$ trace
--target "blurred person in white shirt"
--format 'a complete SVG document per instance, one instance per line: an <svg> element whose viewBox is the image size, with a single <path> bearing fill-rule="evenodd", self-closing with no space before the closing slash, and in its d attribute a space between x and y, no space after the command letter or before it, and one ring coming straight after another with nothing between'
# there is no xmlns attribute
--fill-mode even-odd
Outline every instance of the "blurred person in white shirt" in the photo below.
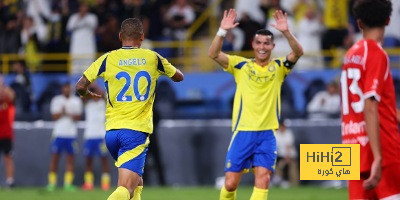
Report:
<svg viewBox="0 0 400 200"><path fill-rule="evenodd" d="M286 55L291 52L291 49L289 45L287 45L287 40L281 32L275 29L271 29L268 27L272 24L270 20L268 20L265 28L269 30L273 33L274 37L274 42L275 44L274 51L273 55L279 56L284 55ZM269 3L269 8L267 14L266 12L266 16L273 20L272 16L273 14L276 10L283 10L283 8L282 8L279 0L271 0ZM293 16L288 12L284 10L287 14L287 22L290 29L293 35L297 35L296 29L295 28L295 24Z"/></svg>
<svg viewBox="0 0 400 200"><path fill-rule="evenodd" d="M324 67L322 57L320 53L321 49L321 44L320 42L323 29L323 25L318 18L316 8L309 4L304 17L300 19L297 25L297 34L299 42L302 46L305 54L297 63L296 69L300 70L309 69L322 69Z"/></svg>
<svg viewBox="0 0 400 200"><path fill-rule="evenodd" d="M76 141L78 131L76 122L80 119L82 112L82 102L80 98L71 93L71 88L70 83L64 83L62 86L62 94L54 97L51 102L50 107L50 112L54 121L55 121L52 137L53 140L51 144L51 158L47 189L50 191L54 191L57 184L57 172L60 155L63 153L67 154L66 170L64 176L64 190L71 191L75 190L75 186L73 186L74 172L74 158L77 146Z"/></svg>
<svg viewBox="0 0 400 200"><path fill-rule="evenodd" d="M172 36L172 39L177 40L184 40L186 36L186 31L189 26L194 22L195 18L195 13L192 7L187 1L188 0L175 0L172 5L168 10L166 13L165 18L167 24L169 28L167 29L166 30L166 35L168 35Z"/></svg>
<svg viewBox="0 0 400 200"><path fill-rule="evenodd" d="M95 31L98 25L98 20L96 15L89 12L89 6L85 3L81 3L79 7L79 12L71 15L67 23L67 31L71 33L70 47L69 52L72 57L72 73L74 74L81 73L94 61L95 55L97 51Z"/></svg>
<svg viewBox="0 0 400 200"><path fill-rule="evenodd" d="M295 148L295 140L294 135L291 129L287 128L283 120L279 123L279 129L277 130L275 135L276 139L277 147L277 156L276 173L273 179L273 183L282 187L289 187L291 182L292 185L297 185L298 181L298 175L296 161L297 152Z"/></svg>
<svg viewBox="0 0 400 200"><path fill-rule="evenodd" d="M340 97L338 89L338 84L334 82L330 82L327 86L325 91L321 91L315 94L315 95L310 102L307 107L307 111L309 115L309 118L316 119L324 119L339 116L340 112Z"/></svg>
<svg viewBox="0 0 400 200"><path fill-rule="evenodd" d="M86 162L84 178L84 184L82 187L83 190L94 190L93 160L96 155L101 158L102 175L101 176L101 190L109 190L110 186L110 180L108 160L107 155L108 151L104 139L106 131L105 128L105 117L106 103L104 98L94 97L85 101L85 115L86 119L84 135L84 140L83 153L86 158ZM104 95L100 88L97 85L93 84L90 86L90 90L96 94L100 94L104 97Z"/></svg>

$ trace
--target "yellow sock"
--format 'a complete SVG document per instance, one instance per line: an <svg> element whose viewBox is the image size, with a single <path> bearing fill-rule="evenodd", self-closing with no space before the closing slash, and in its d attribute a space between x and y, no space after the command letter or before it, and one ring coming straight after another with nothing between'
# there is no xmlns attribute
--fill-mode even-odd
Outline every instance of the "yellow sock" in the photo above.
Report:
<svg viewBox="0 0 400 200"><path fill-rule="evenodd" d="M253 190L253 192L251 196L250 200L267 200L268 193L268 189L262 189L254 187Z"/></svg>
<svg viewBox="0 0 400 200"><path fill-rule="evenodd" d="M137 186L135 190L134 189L134 194L133 194L134 196L130 199L133 200L141 200L141 195L143 188L143 186Z"/></svg>
<svg viewBox="0 0 400 200"><path fill-rule="evenodd" d="M108 198L107 200L129 200L130 198L130 194L127 188L123 187L124 186L119 186Z"/></svg>
<svg viewBox="0 0 400 200"><path fill-rule="evenodd" d="M48 177L48 184L51 185L56 185L57 181L57 173L53 172L49 172Z"/></svg>
<svg viewBox="0 0 400 200"><path fill-rule="evenodd" d="M231 192L230 192L226 190L225 186L223 186L220 193L220 200L235 200L236 198L236 190Z"/></svg>
<svg viewBox="0 0 400 200"><path fill-rule="evenodd" d="M64 185L72 185L74 177L74 173L70 171L66 171L68 172L65 172L64 177Z"/></svg>
<svg viewBox="0 0 400 200"><path fill-rule="evenodd" d="M86 171L84 175L84 183L87 184L93 185L94 180L94 176L92 172L88 171Z"/></svg>
<svg viewBox="0 0 400 200"><path fill-rule="evenodd" d="M106 184L110 184L110 177L109 173L103 173L101 177L101 183L102 185Z"/></svg>

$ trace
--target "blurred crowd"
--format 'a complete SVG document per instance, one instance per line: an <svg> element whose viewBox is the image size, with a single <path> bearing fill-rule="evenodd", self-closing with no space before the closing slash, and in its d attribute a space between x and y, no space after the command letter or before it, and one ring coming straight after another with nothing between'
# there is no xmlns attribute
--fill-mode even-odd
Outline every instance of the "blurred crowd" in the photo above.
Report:
<svg viewBox="0 0 400 200"><path fill-rule="evenodd" d="M335 60L335 57L340 57L335 50L340 49L347 49L356 41L361 38L361 34L351 10L352 6L357 0L254 0L237 0L235 6L238 12L241 24L238 33L232 32L236 35L244 35L243 45L238 45L243 50L251 50L251 37L258 28L266 28L271 30L276 36L275 42L276 46L274 51L283 55L290 50L284 38L280 33L269 26L269 20L276 9L281 9L288 13L289 26L292 32L296 35L303 47L305 54L304 58L300 59L296 67L298 69L319 69L328 66L340 66L340 58ZM393 5L393 10L390 25L386 28L384 47L400 47L400 1L392 1Z"/></svg>
<svg viewBox="0 0 400 200"><path fill-rule="evenodd" d="M29 69L33 69L43 63L37 53L49 53L60 52L69 53L72 59L72 74L79 74L95 59L98 52L105 52L119 48L121 44L118 38L119 26L122 20L131 17L138 17L143 21L146 40L151 41L166 41L185 40L187 30L200 15L212 4L219 3L216 14L220 18L223 10L233 7L237 9L240 25L228 34L225 38L223 51L246 51L251 50L251 40L256 30L263 28L267 28L275 34L275 44L274 54L279 55L285 55L290 51L289 46L280 32L269 26L272 14L277 9L281 9L287 12L291 31L296 35L303 47L305 54L298 62L295 69L320 69L329 66L340 66L341 55L338 55L336 49L345 49L349 47L360 37L360 33L351 11L352 6L356 0L223 0L219 1L215 0L0 0L0 55L10 53L26 55L24 62L11 62L12 70L15 77L10 86L16 92L17 118L24 119L23 114L31 111L33 101L35 110L39 111L40 118L49 119L49 113L42 110L48 110L49 100L58 93L60 85L54 84L43 86L45 92L41 94L32 94L32 89ZM326 91L312 99L317 92L324 91L326 83L317 80L308 86L307 93L307 102L313 102L306 107L310 117L318 118L322 115L329 116L338 116L339 110L338 92L337 88L328 86ZM400 47L400 1L393 1L393 11L391 21L385 32L384 47ZM283 112L292 113L294 99L290 88L282 92L283 106ZM201 26L192 39L209 41L212 37L207 30L209 26ZM394 56L390 56L392 64L400 60ZM170 55L176 55L176 51Z"/></svg>
<svg viewBox="0 0 400 200"><path fill-rule="evenodd" d="M207 1L175 0L84 0L4 0L0 2L1 17L0 21L1 33L1 41L0 53L29 53L30 51L55 52L104 52L115 49L120 47L118 36L120 22L125 19L131 17L135 17L140 18L143 22L146 37L151 40L164 40L165 37L175 40L179 40L183 39L181 30L188 27L202 11L206 8Z"/></svg>
<svg viewBox="0 0 400 200"><path fill-rule="evenodd" d="M144 25L145 35L150 41L185 40L185 30L215 1L209 0L1 0L0 5L0 53L23 53L31 59L30 64L38 64L39 60L34 56L39 52L68 52L74 55L84 55L89 58L74 64L80 65L92 61L96 52L105 52L121 47L118 38L119 25L122 20L131 17L136 17L142 19ZM330 62L334 56L331 50L337 48L348 48L359 36L359 30L352 14L351 7L355 0L240 0L233 1L223 0L218 8L218 16L223 10L233 6L238 11L240 26L226 37L223 50L251 50L251 45L252 36L256 30L263 28L271 29L276 35L276 47L275 52L285 53L289 47L280 33L269 26L272 13L277 9L281 9L288 13L291 30L299 39L304 48L306 58L300 60L298 65L303 69L316 68L321 68ZM400 18L400 1L393 1L393 12L390 24L386 32L385 47L398 47L400 43L400 26L398 26ZM203 38L211 38L208 32L200 30L196 36ZM314 55L321 54L321 49L325 57L322 60L317 56L307 58L307 54Z"/></svg>
<svg viewBox="0 0 400 200"><path fill-rule="evenodd" d="M15 53L26 54L29 66L40 65L40 60L35 56L40 52L69 52L72 57L79 58L73 60L73 66L84 66L93 61L96 52L106 52L120 47L121 43L118 39L119 26L121 21L130 17L140 18L143 22L146 37L150 40L184 40L184 31L206 7L206 1L172 0L154 0L150 1L140 0L46 0L5 0L0 2L0 53ZM80 73L83 69L73 67L74 72Z"/></svg>

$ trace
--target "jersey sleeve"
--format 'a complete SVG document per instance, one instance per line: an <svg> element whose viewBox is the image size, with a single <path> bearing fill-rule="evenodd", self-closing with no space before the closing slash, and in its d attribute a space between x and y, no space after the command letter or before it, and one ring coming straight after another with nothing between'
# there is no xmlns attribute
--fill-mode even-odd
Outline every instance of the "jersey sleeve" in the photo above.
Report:
<svg viewBox="0 0 400 200"><path fill-rule="evenodd" d="M378 101L380 101L384 85L384 82L388 76L389 70L388 62L387 57L382 50L373 51L373 49L371 49L367 57L365 64L365 70L364 75L366 76L360 78L364 79L362 86L362 90L364 94L364 99L368 98L373 97Z"/></svg>
<svg viewBox="0 0 400 200"><path fill-rule="evenodd" d="M83 73L86 78L91 82L92 82L98 77L103 77L104 73L106 68L107 58L109 54L107 53L100 57L94 62L90 65L88 69Z"/></svg>
<svg viewBox="0 0 400 200"><path fill-rule="evenodd" d="M243 66L243 65L247 63L247 59L243 57L239 56L232 55L228 55L228 67L223 70L234 75L236 71L241 69Z"/></svg>
<svg viewBox="0 0 400 200"><path fill-rule="evenodd" d="M177 70L169 61L157 53L156 52L157 62L157 69L160 74L163 74L169 77L170 77L174 76Z"/></svg>
<svg viewBox="0 0 400 200"><path fill-rule="evenodd" d="M287 58L285 56L281 56L283 57L280 57L273 59L274 61L278 66L278 67L277 71L281 82L283 82L283 81L287 75L291 72L291 67L293 66L285 66L285 63L287 63Z"/></svg>

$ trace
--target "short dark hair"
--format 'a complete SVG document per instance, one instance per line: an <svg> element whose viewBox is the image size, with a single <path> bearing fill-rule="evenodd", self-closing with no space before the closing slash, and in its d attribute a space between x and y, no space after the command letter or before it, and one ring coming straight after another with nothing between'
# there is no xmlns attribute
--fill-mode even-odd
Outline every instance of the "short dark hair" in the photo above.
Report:
<svg viewBox="0 0 400 200"><path fill-rule="evenodd" d="M63 81L61 84L61 86L62 88L67 86L70 87L71 87L70 81Z"/></svg>
<svg viewBox="0 0 400 200"><path fill-rule="evenodd" d="M142 23L139 19L135 18L128 18L123 21L121 25L121 31L120 29L121 36L123 40L135 40L140 39L140 38L143 33L143 27Z"/></svg>
<svg viewBox="0 0 400 200"><path fill-rule="evenodd" d="M353 8L353 12L356 19L360 19L362 23L368 27L372 28L375 27L383 27L387 25L387 21L391 15L392 9L392 4L390 0L357 0L354 5Z"/></svg>
<svg viewBox="0 0 400 200"><path fill-rule="evenodd" d="M270 31L266 29L259 29L261 30L257 30L254 36L255 37L257 35L271 36L271 40L273 41L274 37L273 33Z"/></svg>

